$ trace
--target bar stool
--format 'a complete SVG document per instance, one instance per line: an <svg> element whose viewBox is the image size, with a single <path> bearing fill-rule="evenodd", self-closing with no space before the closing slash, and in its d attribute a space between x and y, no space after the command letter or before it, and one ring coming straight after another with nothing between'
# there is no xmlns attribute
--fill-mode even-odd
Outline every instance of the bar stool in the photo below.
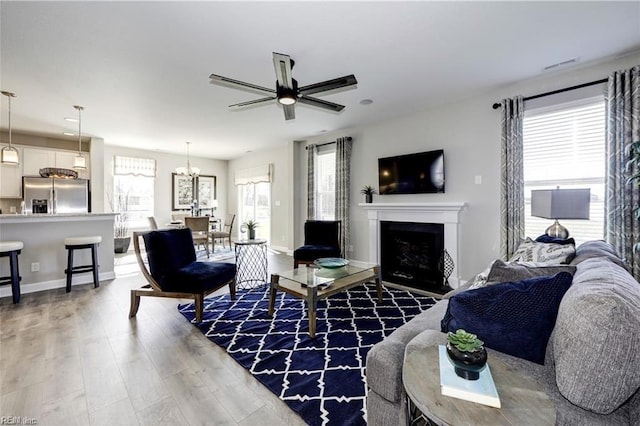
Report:
<svg viewBox="0 0 640 426"><path fill-rule="evenodd" d="M2 241L0 244L0 257L9 257L10 265L10 276L0 277L0 285L11 284L13 300L14 305L15 304L19 303L21 294L20 293L20 284L21 278L19 274L19 269L18 256L21 252L23 245L23 241Z"/></svg>
<svg viewBox="0 0 640 426"><path fill-rule="evenodd" d="M71 292L72 274L76 273L93 272L93 276L94 288L99 287L98 270L99 269L97 247L102 240L101 236L83 236L81 237L70 237L64 239L65 248L68 250L68 256L67 269L65 269L66 277L66 292ZM73 256L74 250L79 250L82 249L91 249L92 259L92 263L88 265L73 266Z"/></svg>

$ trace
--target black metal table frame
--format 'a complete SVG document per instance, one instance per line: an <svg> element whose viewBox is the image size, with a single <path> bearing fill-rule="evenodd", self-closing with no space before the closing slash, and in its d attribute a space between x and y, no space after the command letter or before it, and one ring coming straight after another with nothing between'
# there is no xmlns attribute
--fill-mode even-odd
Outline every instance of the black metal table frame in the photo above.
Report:
<svg viewBox="0 0 640 426"><path fill-rule="evenodd" d="M242 240L235 243L236 269L236 288L243 289L252 288L261 285L265 285L268 281L268 271L267 248L266 240Z"/></svg>

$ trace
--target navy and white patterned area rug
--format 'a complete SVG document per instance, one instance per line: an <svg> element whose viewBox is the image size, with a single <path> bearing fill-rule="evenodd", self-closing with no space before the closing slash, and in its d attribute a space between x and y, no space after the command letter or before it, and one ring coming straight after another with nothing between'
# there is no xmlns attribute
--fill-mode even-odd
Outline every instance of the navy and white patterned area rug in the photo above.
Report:
<svg viewBox="0 0 640 426"><path fill-rule="evenodd" d="M203 323L195 325L211 340L225 349L232 357L311 425L366 425L366 389L365 370L366 356L370 348L400 326L435 303L434 298L383 287L383 302L378 304L375 284L365 284L318 302L316 339L309 338L306 303L283 293L278 293L274 318L268 318L268 286L238 292L235 302L228 295L206 298ZM193 304L178 305L179 311L189 320L193 322L195 315Z"/></svg>

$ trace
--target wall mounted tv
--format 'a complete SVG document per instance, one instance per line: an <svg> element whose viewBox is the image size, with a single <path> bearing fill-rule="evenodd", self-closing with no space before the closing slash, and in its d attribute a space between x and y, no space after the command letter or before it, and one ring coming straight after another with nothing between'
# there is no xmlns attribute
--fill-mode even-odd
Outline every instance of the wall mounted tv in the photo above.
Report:
<svg viewBox="0 0 640 426"><path fill-rule="evenodd" d="M397 156L378 159L379 173L379 191L380 195L395 194L443 193L445 193L444 154L443 150L435 150L433 151Z"/></svg>

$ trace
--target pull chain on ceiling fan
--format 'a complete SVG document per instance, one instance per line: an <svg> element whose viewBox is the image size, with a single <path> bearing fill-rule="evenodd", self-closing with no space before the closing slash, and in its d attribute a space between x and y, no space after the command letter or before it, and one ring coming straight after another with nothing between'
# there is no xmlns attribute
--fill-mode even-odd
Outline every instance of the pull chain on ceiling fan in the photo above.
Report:
<svg viewBox="0 0 640 426"><path fill-rule="evenodd" d="M357 85L357 80L353 74L305 86L299 88L297 82L292 76L292 69L295 62L287 55L273 52L273 61L277 79L275 90L249 83L214 74L210 75L211 83L266 95L267 97L230 105L230 110L237 110L245 107L261 105L276 101L283 106L285 119L290 120L295 118L295 104L299 102L308 105L335 112L341 112L346 106L309 96L333 90Z"/></svg>

